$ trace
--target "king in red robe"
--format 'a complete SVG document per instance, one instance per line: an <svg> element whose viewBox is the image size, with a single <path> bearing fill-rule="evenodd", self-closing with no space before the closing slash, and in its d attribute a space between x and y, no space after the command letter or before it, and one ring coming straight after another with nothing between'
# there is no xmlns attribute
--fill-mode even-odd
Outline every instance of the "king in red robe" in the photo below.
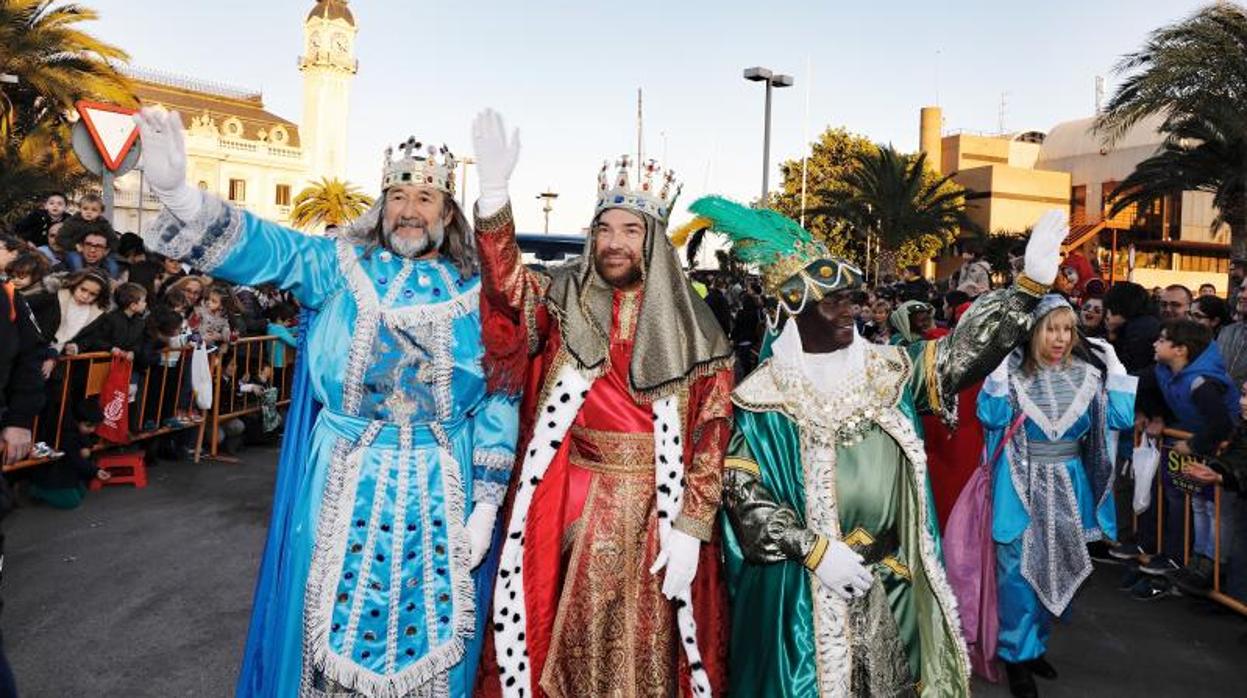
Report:
<svg viewBox="0 0 1247 698"><path fill-rule="evenodd" d="M626 158L615 175L602 168L597 209L583 260L541 273L523 265L506 196L490 196L489 170L503 150L500 123L478 122L476 136L482 183L476 228L483 275L483 333L492 386L524 394L519 449L524 466L508 497L503 553L493 611L493 635L482 664L481 691L490 696L567 696L704 696L723 692L727 626L715 520L721 497L723 457L730 431L732 351L708 306L691 289L664 231L677 190L671 176L649 163L636 187L630 185ZM654 573L656 559L667 563L667 577ZM627 274L629 257L640 267Z"/></svg>

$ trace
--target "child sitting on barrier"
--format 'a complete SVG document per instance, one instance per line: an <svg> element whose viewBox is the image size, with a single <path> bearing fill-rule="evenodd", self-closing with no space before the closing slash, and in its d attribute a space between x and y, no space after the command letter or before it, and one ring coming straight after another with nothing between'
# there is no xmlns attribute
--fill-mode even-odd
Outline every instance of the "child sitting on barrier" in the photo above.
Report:
<svg viewBox="0 0 1247 698"><path fill-rule="evenodd" d="M76 404L64 421L59 448L64 452L63 456L44 465L33 474L30 493L33 498L58 509L74 509L80 505L86 494L86 483L93 479L107 480L111 477L108 472L97 467L91 459L91 448L95 440L94 432L103 420L103 413L95 398L85 398Z"/></svg>

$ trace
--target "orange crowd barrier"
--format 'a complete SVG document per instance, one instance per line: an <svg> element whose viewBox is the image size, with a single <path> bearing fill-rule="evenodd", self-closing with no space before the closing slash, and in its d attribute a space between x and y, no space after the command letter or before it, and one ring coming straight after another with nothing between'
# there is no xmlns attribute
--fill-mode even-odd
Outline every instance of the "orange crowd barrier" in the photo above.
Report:
<svg viewBox="0 0 1247 698"><path fill-rule="evenodd" d="M1156 553L1164 550L1165 499L1164 495L1166 475L1183 493L1183 565L1190 564L1193 532L1192 527L1192 500L1194 487L1182 487L1182 472L1185 464L1202 461L1198 457L1181 455L1171 450L1175 441L1188 439L1194 435L1189 432L1165 428L1160 442L1161 462L1155 478L1155 492L1153 504L1156 510ZM1213 487L1214 519L1212 527L1213 543L1213 586L1209 598L1243 615L1247 615L1247 604L1224 593L1221 589L1222 548L1221 541L1223 488L1219 484L1202 486Z"/></svg>
<svg viewBox="0 0 1247 698"><path fill-rule="evenodd" d="M243 392L239 389L245 384L260 385L277 389L276 407L288 406L292 386L295 349L288 345L276 346L281 340L271 336L242 338L223 348L213 363L213 406L210 419L211 425L208 440L210 457L215 458L219 455L222 422L258 413L263 409L263 398L254 392ZM279 356L283 359L279 362L273 360Z"/></svg>
<svg viewBox="0 0 1247 698"><path fill-rule="evenodd" d="M192 348L164 350L160 364L139 371L138 389L129 405L131 428L127 442L118 444L101 440L93 450L125 449L133 444L180 431L197 430L194 461L200 461L205 440L213 457L218 453L218 428L223 421L258 412L261 408L260 397L247 394L239 395L232 377L222 375L225 370L238 370L237 376L256 380L264 366L271 366L272 342L281 341L271 336L246 338L220 348L210 360L211 380L214 386L213 407L196 422L175 424L170 421L178 414L197 410L195 392L187 389ZM43 441L58 451L67 415L80 400L97 398L111 365L111 353L101 352L59 357L48 381L48 405L32 427L33 441ZM271 385L278 390L277 407L288 406L293 379L294 348L286 346L284 350L285 360L280 368L271 368ZM5 473L41 465L49 458L28 458L2 468ZM230 369L231 360L236 362L236 369Z"/></svg>

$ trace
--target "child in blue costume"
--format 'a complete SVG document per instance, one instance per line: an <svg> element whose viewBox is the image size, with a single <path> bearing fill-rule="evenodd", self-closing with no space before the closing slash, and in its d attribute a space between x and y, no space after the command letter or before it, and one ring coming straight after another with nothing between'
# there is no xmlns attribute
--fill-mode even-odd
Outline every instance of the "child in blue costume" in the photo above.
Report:
<svg viewBox="0 0 1247 698"><path fill-rule="evenodd" d="M1077 589L1092 571L1086 543L1117 536L1112 486L1118 430L1133 429L1137 378L1128 375L1110 346L1102 340L1085 340L1098 350L1093 354L1080 342L1074 310L1060 295L1047 295L1036 308L1029 344L1017 349L986 379L978 400L978 415L987 434L985 453L999 455L993 466L993 537L995 541L999 628L997 655L1005 663L1013 696L1037 696L1033 675L1051 679L1057 674L1044 658L1052 620L1062 615Z"/></svg>

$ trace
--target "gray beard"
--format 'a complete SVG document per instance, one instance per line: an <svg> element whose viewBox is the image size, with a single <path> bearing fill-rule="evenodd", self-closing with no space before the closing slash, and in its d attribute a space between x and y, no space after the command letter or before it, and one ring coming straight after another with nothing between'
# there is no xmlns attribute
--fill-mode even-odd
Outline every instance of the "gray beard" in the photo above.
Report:
<svg viewBox="0 0 1247 698"><path fill-rule="evenodd" d="M397 255L407 258L418 258L440 247L445 235L445 228L443 223L439 220L425 228L425 236L418 240L411 239L394 235L393 229L382 227L386 245Z"/></svg>

